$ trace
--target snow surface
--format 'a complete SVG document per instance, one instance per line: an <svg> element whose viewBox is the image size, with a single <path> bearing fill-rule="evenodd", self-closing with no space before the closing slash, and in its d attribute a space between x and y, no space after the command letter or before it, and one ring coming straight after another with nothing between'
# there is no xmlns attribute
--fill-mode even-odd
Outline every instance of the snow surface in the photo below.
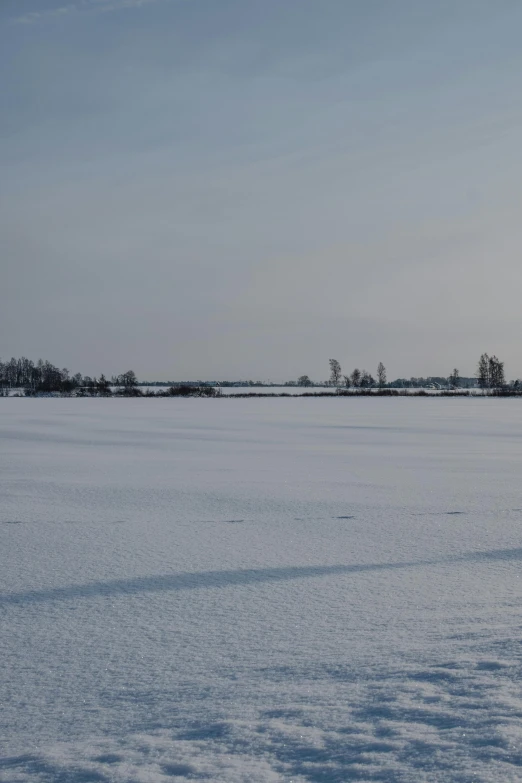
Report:
<svg viewBox="0 0 522 783"><path fill-rule="evenodd" d="M380 781L388 783L522 781L522 582L522 403L521 399L305 399L0 399L0 780L10 783L149 783L201 780L231 783Z"/></svg>

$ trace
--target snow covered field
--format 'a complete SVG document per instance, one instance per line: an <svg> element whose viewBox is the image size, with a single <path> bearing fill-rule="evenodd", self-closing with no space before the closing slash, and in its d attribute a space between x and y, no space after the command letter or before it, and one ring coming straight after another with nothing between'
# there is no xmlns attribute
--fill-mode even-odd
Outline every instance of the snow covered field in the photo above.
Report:
<svg viewBox="0 0 522 783"><path fill-rule="evenodd" d="M388 783L467 783L522 781L522 399L306 399L240 399L0 399L0 780L10 783L149 783L202 780L230 783L381 781Z"/></svg>

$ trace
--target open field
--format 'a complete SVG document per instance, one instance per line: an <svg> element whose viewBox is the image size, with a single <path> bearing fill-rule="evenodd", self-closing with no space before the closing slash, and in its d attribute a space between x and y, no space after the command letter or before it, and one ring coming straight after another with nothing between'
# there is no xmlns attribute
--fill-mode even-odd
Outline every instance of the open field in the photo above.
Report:
<svg viewBox="0 0 522 783"><path fill-rule="evenodd" d="M217 399L0 399L0 780L9 783L157 783L202 780L235 783L382 781L388 783L495 783L522 779L522 399L433 399L269 399L224 401Z"/></svg>

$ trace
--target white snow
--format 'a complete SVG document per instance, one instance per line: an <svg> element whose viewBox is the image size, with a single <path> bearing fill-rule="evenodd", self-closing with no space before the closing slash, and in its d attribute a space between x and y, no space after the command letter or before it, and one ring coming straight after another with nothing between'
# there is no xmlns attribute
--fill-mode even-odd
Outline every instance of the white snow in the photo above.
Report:
<svg viewBox="0 0 522 783"><path fill-rule="evenodd" d="M230 783L382 781L389 783L493 783L522 780L522 530L522 401L517 399L441 399L435 398L207 399L0 399L0 780L10 783L151 783L202 780Z"/></svg>

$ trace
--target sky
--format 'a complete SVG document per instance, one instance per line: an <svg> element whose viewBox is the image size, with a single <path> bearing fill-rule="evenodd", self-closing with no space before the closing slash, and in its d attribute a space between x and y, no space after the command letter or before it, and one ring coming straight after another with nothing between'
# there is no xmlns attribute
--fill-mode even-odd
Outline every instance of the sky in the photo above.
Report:
<svg viewBox="0 0 522 783"><path fill-rule="evenodd" d="M522 174L522 3L518 0L34 0L0 0L0 356L43 357L72 372L116 374L133 368L141 379L221 379L287 380L306 374L315 379L328 378L328 358L338 358L345 374L357 367L373 371L382 360L390 378L449 374L454 367L471 376L483 350L505 360L507 378L522 377L522 266L520 262Z"/></svg>

